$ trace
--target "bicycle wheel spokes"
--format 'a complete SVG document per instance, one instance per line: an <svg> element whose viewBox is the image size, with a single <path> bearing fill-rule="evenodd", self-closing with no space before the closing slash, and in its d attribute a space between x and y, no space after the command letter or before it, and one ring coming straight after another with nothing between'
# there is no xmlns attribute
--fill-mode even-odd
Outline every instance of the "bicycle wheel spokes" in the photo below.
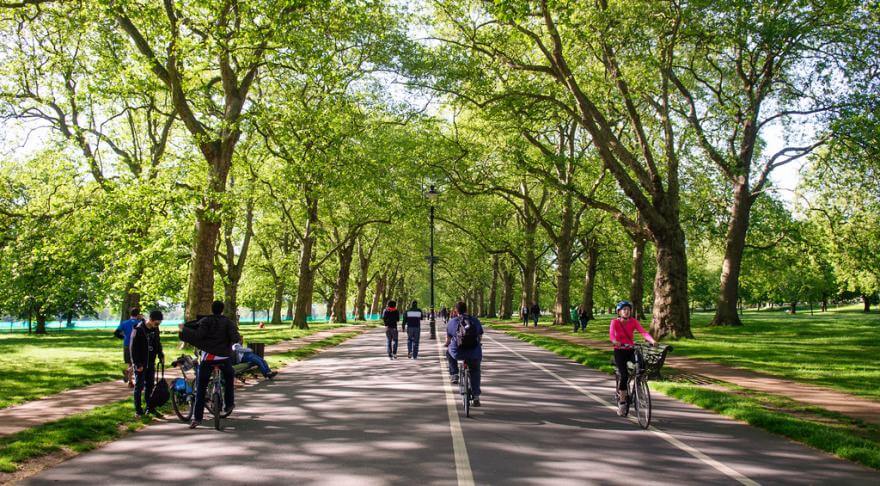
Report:
<svg viewBox="0 0 880 486"><path fill-rule="evenodd" d="M641 377L636 380L636 411L638 420L641 427L645 429L649 427L651 419L652 407L650 393L646 377Z"/></svg>
<svg viewBox="0 0 880 486"><path fill-rule="evenodd" d="M172 405L175 413L182 422L189 422L192 417L193 409L194 396L185 392L173 391L171 397Z"/></svg>

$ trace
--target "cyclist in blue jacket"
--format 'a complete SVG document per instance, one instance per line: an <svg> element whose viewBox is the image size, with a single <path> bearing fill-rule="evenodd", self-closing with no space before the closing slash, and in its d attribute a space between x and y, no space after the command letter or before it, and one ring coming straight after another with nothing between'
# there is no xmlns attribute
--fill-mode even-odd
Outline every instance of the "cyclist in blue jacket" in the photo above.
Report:
<svg viewBox="0 0 880 486"><path fill-rule="evenodd" d="M474 398L473 406L480 407L481 383L481 371L482 351L481 338L484 332L480 321L475 317L467 314L467 304L459 301L454 308L455 317L450 320L447 328L445 345L448 349L446 353L451 381L453 384L458 383L458 360L465 361L470 370L471 378L471 386ZM475 344L471 346L459 346L456 336L459 332L459 325L471 325L477 337Z"/></svg>

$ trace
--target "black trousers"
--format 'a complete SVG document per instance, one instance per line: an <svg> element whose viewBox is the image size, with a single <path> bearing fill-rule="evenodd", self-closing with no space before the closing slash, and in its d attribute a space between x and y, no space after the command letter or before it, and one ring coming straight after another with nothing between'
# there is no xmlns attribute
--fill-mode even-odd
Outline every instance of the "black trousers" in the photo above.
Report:
<svg viewBox="0 0 880 486"><path fill-rule="evenodd" d="M145 413L142 404L142 395L145 390L147 398L143 401L147 401L152 393L154 387L155 373L155 364L151 364L144 367L141 372L135 372L135 384L133 394L134 405L136 413L141 414ZM149 405L146 409L150 409Z"/></svg>
<svg viewBox="0 0 880 486"><path fill-rule="evenodd" d="M203 420L205 404L205 398L207 389L213 370L213 366L219 366L224 380L224 402L227 409L234 405L234 382L235 376L231 358L217 361L202 361L199 366L198 371L196 400L194 406L194 418L197 422Z"/></svg>
<svg viewBox="0 0 880 486"><path fill-rule="evenodd" d="M614 349L614 361L621 378L618 388L620 390L626 390L629 377L629 371L627 366L627 362L635 360L635 349Z"/></svg>

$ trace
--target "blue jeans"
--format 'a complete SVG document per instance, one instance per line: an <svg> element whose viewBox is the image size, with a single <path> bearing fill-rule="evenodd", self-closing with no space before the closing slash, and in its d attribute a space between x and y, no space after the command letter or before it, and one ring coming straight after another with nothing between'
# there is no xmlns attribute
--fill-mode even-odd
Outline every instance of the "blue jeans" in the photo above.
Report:
<svg viewBox="0 0 880 486"><path fill-rule="evenodd" d="M215 361L202 361L199 365L197 377L197 389L196 398L194 406L194 420L199 422L203 420L205 404L205 397L207 389L212 373L214 364L219 366L224 380L224 395L225 409L234 406L234 370L230 359Z"/></svg>
<svg viewBox="0 0 880 486"><path fill-rule="evenodd" d="M481 359L471 359L467 360L464 360L470 370L470 379L472 392L475 397L479 397L481 394L481 372L480 368L481 364ZM450 376L455 376L459 374L458 361L450 355L448 350L446 354Z"/></svg>
<svg viewBox="0 0 880 486"><path fill-rule="evenodd" d="M264 377L269 375L270 371L271 371L268 365L264 359L252 352L245 352L242 357L241 360L242 363L251 363L259 367L260 370Z"/></svg>
<svg viewBox="0 0 880 486"><path fill-rule="evenodd" d="M386 343L387 353L389 357L397 354L398 342L399 341L398 334L398 330L395 325L394 327L386 326Z"/></svg>
<svg viewBox="0 0 880 486"><path fill-rule="evenodd" d="M574 324L574 332L577 332L579 328L585 331L586 330L586 326L588 322L588 319L583 318L579 318Z"/></svg>
<svg viewBox="0 0 880 486"><path fill-rule="evenodd" d="M420 326L407 326L407 333L408 337L407 344L408 352L412 357L413 359L417 359L419 350L420 330Z"/></svg>

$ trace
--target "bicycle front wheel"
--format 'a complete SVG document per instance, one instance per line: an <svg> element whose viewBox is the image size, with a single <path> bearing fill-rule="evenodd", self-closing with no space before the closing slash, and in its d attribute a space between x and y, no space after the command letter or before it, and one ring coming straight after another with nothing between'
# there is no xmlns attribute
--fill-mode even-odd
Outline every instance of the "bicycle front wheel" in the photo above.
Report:
<svg viewBox="0 0 880 486"><path fill-rule="evenodd" d="M644 429L648 428L651 420L652 408L650 393L647 380L645 377L640 377L636 379L635 394L636 413L640 426Z"/></svg>
<svg viewBox="0 0 880 486"><path fill-rule="evenodd" d="M218 389L214 389L212 393L212 410L214 425L216 430L221 430L221 419L223 399L222 395Z"/></svg>
<svg viewBox="0 0 880 486"><path fill-rule="evenodd" d="M194 394L190 393L174 391L171 396L172 405L175 413L182 422L187 423L191 420L193 413Z"/></svg>

